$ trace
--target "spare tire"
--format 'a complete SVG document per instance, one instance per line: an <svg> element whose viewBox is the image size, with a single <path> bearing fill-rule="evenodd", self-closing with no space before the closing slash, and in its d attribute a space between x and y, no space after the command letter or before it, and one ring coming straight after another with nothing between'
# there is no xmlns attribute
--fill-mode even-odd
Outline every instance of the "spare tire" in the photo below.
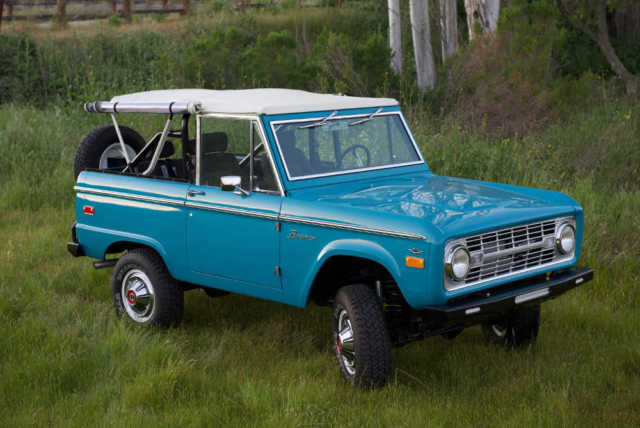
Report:
<svg viewBox="0 0 640 428"><path fill-rule="evenodd" d="M74 175L76 179L81 172L86 169L104 169L117 170L125 167L126 163L114 125L108 125L96 128L89 132L82 140L77 150L74 162ZM145 140L134 130L125 126L120 126L120 130L124 141L130 161L145 145Z"/></svg>

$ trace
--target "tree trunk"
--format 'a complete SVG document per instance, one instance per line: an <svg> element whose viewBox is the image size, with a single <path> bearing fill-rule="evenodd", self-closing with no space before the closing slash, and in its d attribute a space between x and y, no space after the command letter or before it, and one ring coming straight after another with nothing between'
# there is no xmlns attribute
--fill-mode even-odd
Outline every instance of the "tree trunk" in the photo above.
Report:
<svg viewBox="0 0 640 428"><path fill-rule="evenodd" d="M169 0L162 0L162 6L163 10L167 10L169 5Z"/></svg>
<svg viewBox="0 0 640 428"><path fill-rule="evenodd" d="M607 20L607 6L605 1L598 5L592 5L596 8L592 10L596 14L597 32L592 29L584 20L583 17L572 16L568 11L565 3L561 0L555 0L562 14L564 14L568 21L587 35L597 44L609 63L615 74L621 79L625 86L627 94L637 96L640 92L640 77L631 73L620 60L612 46L609 37L609 30Z"/></svg>
<svg viewBox="0 0 640 428"><path fill-rule="evenodd" d="M400 74L402 69L402 54L401 31L400 0L388 0L389 37L389 41L391 52L391 68L396 74Z"/></svg>
<svg viewBox="0 0 640 428"><path fill-rule="evenodd" d="M116 0L109 0L108 2L112 13L116 14Z"/></svg>
<svg viewBox="0 0 640 428"><path fill-rule="evenodd" d="M599 8L598 15L598 34L586 33L596 42L607 59L614 72L620 77L624 84L628 94L633 95L637 95L639 91L639 78L631 73L624 65L616 54L610 42L608 29L606 4L604 4Z"/></svg>
<svg viewBox="0 0 640 428"><path fill-rule="evenodd" d="M57 0L56 5L56 21L59 23L64 23L66 19L66 0Z"/></svg>
<svg viewBox="0 0 640 428"><path fill-rule="evenodd" d="M458 50L457 6L457 0L439 0L440 6L440 25L441 35L442 57L443 64L447 58Z"/></svg>
<svg viewBox="0 0 640 428"><path fill-rule="evenodd" d="M6 6L7 6L6 16L8 17L12 17L13 15L13 5L14 7L13 1L8 1Z"/></svg>
<svg viewBox="0 0 640 428"><path fill-rule="evenodd" d="M187 14L189 11L190 3L189 5L189 0L182 0L183 10L182 14Z"/></svg>
<svg viewBox="0 0 640 428"><path fill-rule="evenodd" d="M429 6L428 0L410 0L409 6L410 8L410 16L414 49L418 87L423 93L427 89L431 89L435 87L436 79L435 69L431 44L430 33Z"/></svg>
<svg viewBox="0 0 640 428"><path fill-rule="evenodd" d="M484 34L488 34L496 30L500 7L500 0L464 0L464 3L467 16L467 21L469 33L469 40L473 40L476 34L477 33Z"/></svg>
<svg viewBox="0 0 640 428"><path fill-rule="evenodd" d="M4 0L0 0L0 30L1 28L2 23L2 19L4 8Z"/></svg>
<svg viewBox="0 0 640 428"><path fill-rule="evenodd" d="M131 4L130 0L122 0L122 8L124 17L127 22L131 22L132 19L131 14Z"/></svg>

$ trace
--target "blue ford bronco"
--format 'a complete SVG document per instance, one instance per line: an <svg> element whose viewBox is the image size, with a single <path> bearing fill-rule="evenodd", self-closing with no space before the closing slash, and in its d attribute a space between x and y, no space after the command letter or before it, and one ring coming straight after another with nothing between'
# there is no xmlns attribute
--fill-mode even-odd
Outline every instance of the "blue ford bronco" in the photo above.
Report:
<svg viewBox="0 0 640 428"><path fill-rule="evenodd" d="M185 291L199 288L213 298L232 292L302 307L312 302L331 307L334 350L344 378L362 388L383 386L391 374L391 348L436 334L452 339L465 328L480 324L487 342L517 348L536 340L540 323L540 304L592 279L594 270L577 266L583 233L583 212L579 204L563 193L435 175L429 170L396 100L321 94L286 89L214 90L187 89L154 91L118 96L108 102L85 103L87 112L109 114L112 123L89 132L79 146L75 160L76 218L68 248L72 255L93 257L95 268L115 266L111 286L116 313L140 324L172 326L182 321ZM165 118L162 129L147 140L117 121L124 113L150 113Z"/></svg>

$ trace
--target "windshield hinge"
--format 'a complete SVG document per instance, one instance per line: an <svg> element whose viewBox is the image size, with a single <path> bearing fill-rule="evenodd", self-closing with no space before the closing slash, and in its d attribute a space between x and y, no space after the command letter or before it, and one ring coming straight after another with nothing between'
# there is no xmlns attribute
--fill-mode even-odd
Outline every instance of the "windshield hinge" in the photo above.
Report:
<svg viewBox="0 0 640 428"><path fill-rule="evenodd" d="M280 232L281 228L281 223L278 221L276 221L275 224L275 230L278 232Z"/></svg>

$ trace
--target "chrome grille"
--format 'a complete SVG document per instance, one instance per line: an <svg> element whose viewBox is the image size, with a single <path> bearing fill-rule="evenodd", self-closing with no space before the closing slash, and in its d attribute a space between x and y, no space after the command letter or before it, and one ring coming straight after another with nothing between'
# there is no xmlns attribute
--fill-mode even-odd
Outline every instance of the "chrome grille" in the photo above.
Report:
<svg viewBox="0 0 640 428"><path fill-rule="evenodd" d="M471 257L471 268L465 280L460 282L454 281L447 277L445 278L447 289L451 290L506 276L560 261L570 259L574 254L564 255L555 250L555 237L556 229L559 225L568 221L575 225L575 219L563 217L539 222L516 226L471 236L448 243L447 248L451 248L453 245L462 244L468 249Z"/></svg>

